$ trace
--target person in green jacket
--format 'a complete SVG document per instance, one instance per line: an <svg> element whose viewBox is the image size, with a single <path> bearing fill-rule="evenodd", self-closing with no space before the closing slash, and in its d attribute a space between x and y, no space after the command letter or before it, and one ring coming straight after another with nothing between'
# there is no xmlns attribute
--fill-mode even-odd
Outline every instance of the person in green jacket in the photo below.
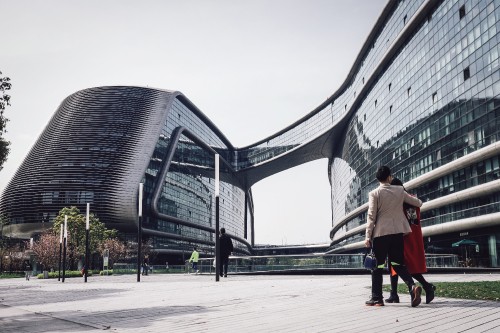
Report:
<svg viewBox="0 0 500 333"><path fill-rule="evenodd" d="M197 266L199 258L199 253L196 248L193 248L193 251L189 260L190 263L192 263L192 267L194 272L196 273L200 272L199 271Z"/></svg>

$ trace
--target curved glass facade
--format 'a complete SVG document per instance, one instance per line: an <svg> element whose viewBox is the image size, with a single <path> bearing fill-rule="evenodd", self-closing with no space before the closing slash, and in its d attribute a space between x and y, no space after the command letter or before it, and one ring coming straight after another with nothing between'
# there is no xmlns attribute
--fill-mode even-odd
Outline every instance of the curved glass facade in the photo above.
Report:
<svg viewBox="0 0 500 333"><path fill-rule="evenodd" d="M477 194L461 200L457 199L428 210L422 207L422 221L426 248L430 251L437 249L443 253L453 253L460 251L451 245L465 236L474 240L479 244L474 250L474 266L499 266L496 238L500 240L500 228L485 224L473 224L470 219L495 213L499 205L500 187L480 195L483 188L499 177L499 152L472 160L466 156L496 144L500 137L500 105L499 38L497 32L500 27L500 1L441 1L421 18L402 45L375 78L376 82L363 99L348 125L340 157L347 163L331 161L334 218L332 240L332 251L357 251L362 248L366 210L361 208L368 201L368 192L379 185L374 176L379 165L389 165L396 176L408 184L416 184L410 190L429 205L448 195L475 187ZM398 1L390 18L374 42L374 49L368 53L358 76L366 75L379 58L376 45L390 45L390 38L406 28L406 24L424 8L427 1ZM434 232L436 225L446 226L441 233Z"/></svg>
<svg viewBox="0 0 500 333"><path fill-rule="evenodd" d="M167 249L183 246L190 250L192 239L207 245L199 245L207 252L211 252L210 245L215 242L214 235L209 229L215 229L214 172L215 168L214 153L200 146L184 135L175 143L171 140L174 130L183 127L192 131L200 139L220 154L221 158L231 162L233 148L228 146L213 130L177 97L173 103L160 134L145 175L145 185L146 201L152 201L152 195L155 184L160 181L157 177L170 145L175 145L175 151L168 171L164 177L157 208L161 214L192 223L196 226L187 226L175 221L162 219L149 214L144 221L144 227L179 235L187 240L164 240L156 247ZM221 172L225 175L220 183L220 227L224 227L229 234L244 238L251 239L251 233L246 229L245 212L245 190L241 182L230 167L221 168ZM236 242L235 246L245 252L246 246ZM198 226L205 226L207 230L200 230Z"/></svg>

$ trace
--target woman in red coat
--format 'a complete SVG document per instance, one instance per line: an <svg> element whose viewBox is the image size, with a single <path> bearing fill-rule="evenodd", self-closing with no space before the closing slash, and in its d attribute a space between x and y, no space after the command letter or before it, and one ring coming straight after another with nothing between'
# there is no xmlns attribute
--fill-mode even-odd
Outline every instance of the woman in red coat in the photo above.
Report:
<svg viewBox="0 0 500 333"><path fill-rule="evenodd" d="M422 274L423 273L427 272L426 261L421 227L420 222L420 208L411 206L404 204L403 208L412 232L409 234L404 236L404 260L408 271L414 279L420 282L426 293L426 304L430 303L434 298L434 294L435 286L426 281ZM390 266L391 278L391 290L390 297L384 301L388 303L399 303L399 297L397 293L398 277L393 268ZM403 183L398 178L393 178L391 185L396 185L403 186Z"/></svg>

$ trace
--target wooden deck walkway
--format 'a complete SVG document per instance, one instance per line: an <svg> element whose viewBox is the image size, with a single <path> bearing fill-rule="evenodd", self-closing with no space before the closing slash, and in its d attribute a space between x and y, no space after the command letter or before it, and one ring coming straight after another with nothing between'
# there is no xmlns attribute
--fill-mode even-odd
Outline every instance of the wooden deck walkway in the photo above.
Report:
<svg viewBox="0 0 500 333"><path fill-rule="evenodd" d="M424 304L411 309L409 295L400 295L402 304L387 304L383 307L368 307L363 304L369 298L370 275L272 276L230 276L217 283L213 275L145 275L140 283L135 282L135 275L124 276L90 277L88 283L83 283L83 278L66 279L64 284L55 280L0 280L0 333L37 332L94 332L100 330L119 332L366 332L378 331L389 332L500 332L500 302L477 301L437 298L430 304ZM453 281L500 281L500 274L432 274L427 276L430 282Z"/></svg>

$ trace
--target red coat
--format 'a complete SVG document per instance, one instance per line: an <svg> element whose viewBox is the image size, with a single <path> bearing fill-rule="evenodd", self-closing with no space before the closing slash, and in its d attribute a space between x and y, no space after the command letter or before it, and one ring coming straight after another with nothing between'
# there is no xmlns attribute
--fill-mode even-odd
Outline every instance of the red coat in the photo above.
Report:
<svg viewBox="0 0 500 333"><path fill-rule="evenodd" d="M425 255L422 232L420 222L420 208L408 206L403 208L412 232L404 236L404 261L410 274L426 273L427 271ZM394 271L391 266L391 275L395 275Z"/></svg>

